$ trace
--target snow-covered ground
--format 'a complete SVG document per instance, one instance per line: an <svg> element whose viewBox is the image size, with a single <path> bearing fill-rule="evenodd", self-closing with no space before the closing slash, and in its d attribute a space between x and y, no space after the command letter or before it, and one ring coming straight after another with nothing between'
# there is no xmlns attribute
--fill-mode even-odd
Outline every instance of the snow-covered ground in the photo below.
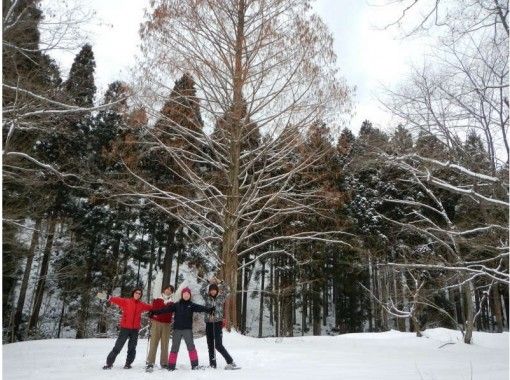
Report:
<svg viewBox="0 0 510 380"><path fill-rule="evenodd" d="M182 344L177 365L178 371L171 373L165 370L156 369L153 373L144 373L144 363L147 340L139 340L137 357L131 370L123 370L127 346L119 355L113 369L109 371L101 370L105 357L114 344L114 339L89 339L81 340L67 339L34 341L3 345L3 379L40 380L138 379L253 379L323 380L328 379L351 380L433 380L507 380L509 375L509 334L474 333L474 345L461 344L459 332L445 329L432 329L425 332L426 338L416 338L414 334L397 332L349 334L334 336L256 339L233 333L224 333L225 346L243 370L230 371L208 369L201 371L191 371L185 346ZM195 340L201 364L207 364L207 351L205 337ZM221 357L218 361L222 368L225 363Z"/></svg>

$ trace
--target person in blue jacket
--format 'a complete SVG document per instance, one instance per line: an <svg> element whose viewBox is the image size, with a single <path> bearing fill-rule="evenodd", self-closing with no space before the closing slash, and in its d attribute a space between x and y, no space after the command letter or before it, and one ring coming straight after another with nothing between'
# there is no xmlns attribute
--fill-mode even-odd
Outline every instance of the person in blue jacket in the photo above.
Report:
<svg viewBox="0 0 510 380"><path fill-rule="evenodd" d="M173 312L174 314L174 320L172 344L168 360L168 370L172 371L175 370L179 348L182 338L185 341L188 352L192 370L198 369L198 356L193 339L192 325L194 312L200 312L213 313L216 307L209 307L197 304L191 301L191 290L187 287L181 291L181 299L175 303L153 311L149 312L149 316Z"/></svg>

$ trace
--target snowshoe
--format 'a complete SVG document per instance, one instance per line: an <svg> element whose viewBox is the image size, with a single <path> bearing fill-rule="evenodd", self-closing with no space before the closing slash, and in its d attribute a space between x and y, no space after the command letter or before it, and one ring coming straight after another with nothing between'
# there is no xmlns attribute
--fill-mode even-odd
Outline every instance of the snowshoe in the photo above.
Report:
<svg viewBox="0 0 510 380"><path fill-rule="evenodd" d="M191 369L192 370L205 370L206 368L205 366L201 365L194 365L196 366L192 366Z"/></svg>

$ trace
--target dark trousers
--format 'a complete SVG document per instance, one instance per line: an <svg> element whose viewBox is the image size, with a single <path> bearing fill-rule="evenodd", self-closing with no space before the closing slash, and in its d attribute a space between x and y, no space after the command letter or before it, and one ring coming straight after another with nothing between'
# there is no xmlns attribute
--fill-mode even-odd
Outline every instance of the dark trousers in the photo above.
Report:
<svg viewBox="0 0 510 380"><path fill-rule="evenodd" d="M222 355L228 364L232 363L234 361L225 348L222 343L222 322L206 322L206 331L209 359L210 366L216 367L215 349Z"/></svg>
<svg viewBox="0 0 510 380"><path fill-rule="evenodd" d="M184 339L187 347L190 360L192 368L198 366L198 355L194 343L193 338L193 334L192 329L175 329L173 333L171 351L169 356L168 361L169 368L174 369L176 364L179 349L180 345L182 339Z"/></svg>
<svg viewBox="0 0 510 380"><path fill-rule="evenodd" d="M129 339L128 344L128 349L126 361L126 364L130 364L134 361L136 353L136 348L138 337L139 329L129 329L121 328L120 333L115 343L114 347L107 357L107 365L113 365L116 358L122 349L127 339Z"/></svg>

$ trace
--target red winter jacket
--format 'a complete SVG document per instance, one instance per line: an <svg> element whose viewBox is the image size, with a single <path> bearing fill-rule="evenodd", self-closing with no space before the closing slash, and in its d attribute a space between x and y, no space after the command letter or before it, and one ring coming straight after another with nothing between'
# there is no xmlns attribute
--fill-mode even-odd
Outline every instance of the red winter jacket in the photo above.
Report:
<svg viewBox="0 0 510 380"><path fill-rule="evenodd" d="M118 305L122 310L122 314L120 322L120 327L128 329L139 329L141 325L141 313L152 310L152 306L148 304L142 302L133 298L110 297L109 302Z"/></svg>
<svg viewBox="0 0 510 380"><path fill-rule="evenodd" d="M157 315L152 316L151 319L155 320L162 323L170 323L172 322L173 312ZM162 308L167 305L172 305L173 303L174 302L169 302L165 304L164 300L161 298L155 298L152 303L152 310L156 310Z"/></svg>

